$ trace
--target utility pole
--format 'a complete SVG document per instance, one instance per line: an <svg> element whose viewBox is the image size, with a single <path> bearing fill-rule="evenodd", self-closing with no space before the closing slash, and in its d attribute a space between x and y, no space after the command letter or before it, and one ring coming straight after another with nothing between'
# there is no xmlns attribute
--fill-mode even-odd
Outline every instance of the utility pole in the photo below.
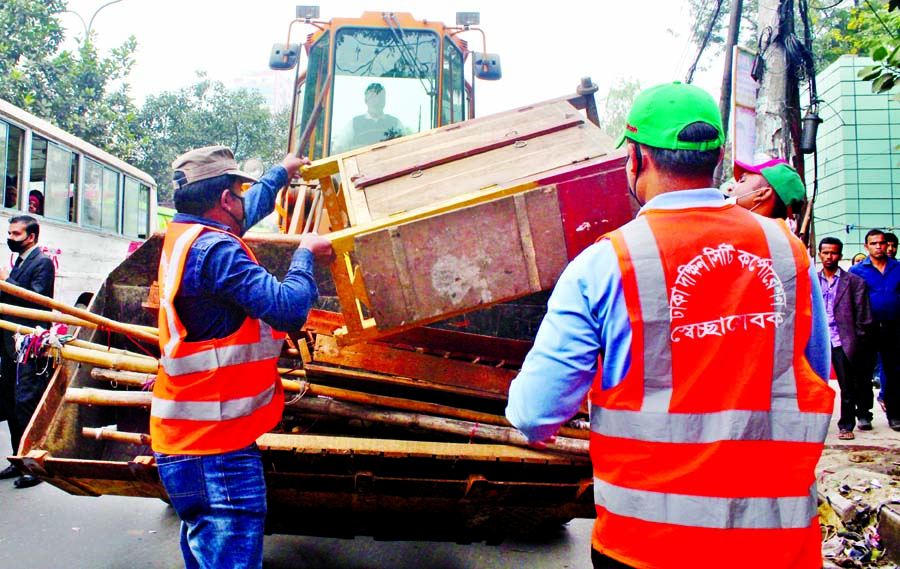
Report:
<svg viewBox="0 0 900 569"><path fill-rule="evenodd" d="M799 143L799 92L796 80L796 69L788 64L784 42L784 36L793 33L793 0L759 0L758 25L763 53L758 54L764 59L765 67L759 87L757 102L756 147L753 153L755 163L774 157L781 157L794 164L802 174L803 157L796 148Z"/></svg>
<svg viewBox="0 0 900 569"><path fill-rule="evenodd" d="M765 67L758 91L756 129L756 147L754 151L754 163L777 157L785 159L796 168L801 178L805 180L804 157L800 150L801 132L799 87L797 81L799 62L788 62L785 46L785 38L794 34L794 0L759 0L758 23L762 51L759 55L764 59ZM809 245L811 204L807 202L801 213L796 233Z"/></svg>
<svg viewBox="0 0 900 569"><path fill-rule="evenodd" d="M732 0L728 36L725 49L726 57L724 67L719 106L724 132L728 133L729 127L733 81L732 74L734 48L738 41L741 21L743 0ZM723 165L721 162L716 170L714 182L717 187L721 185L723 176Z"/></svg>

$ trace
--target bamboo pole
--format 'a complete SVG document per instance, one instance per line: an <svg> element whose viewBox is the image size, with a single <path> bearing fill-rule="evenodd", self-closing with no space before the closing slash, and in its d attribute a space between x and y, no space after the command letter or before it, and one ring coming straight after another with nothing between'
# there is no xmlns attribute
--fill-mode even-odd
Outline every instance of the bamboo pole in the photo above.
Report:
<svg viewBox="0 0 900 569"><path fill-rule="evenodd" d="M369 409L362 406L323 398L302 398L289 403L289 408L319 414L361 419L410 428L417 427L442 432L519 446L529 446L526 438L517 429L437 417L415 413L407 413ZM555 443L546 445L548 450L580 455L589 455L588 442L559 437Z"/></svg>
<svg viewBox="0 0 900 569"><path fill-rule="evenodd" d="M52 312L44 310L16 306L8 304L0 303L0 314L2 314L46 322L60 323L75 326L84 327L92 329L103 329L99 324L57 311ZM135 328L143 330L153 334L157 333L155 328L151 328L143 326L135 326Z"/></svg>
<svg viewBox="0 0 900 569"><path fill-rule="evenodd" d="M379 395L313 384L306 381L299 381L299 391L318 396L328 397L347 402L384 407L434 415L474 422L505 427L513 427L505 417L492 414L465 409L456 408L434 403ZM565 437L588 440L590 435L588 431L579 430L567 427L562 427L559 434Z"/></svg>
<svg viewBox="0 0 900 569"><path fill-rule="evenodd" d="M156 358L149 356L116 348L111 348L98 344L78 339L73 339L65 344L71 346L99 351L103 353L116 354L138 358L143 358L156 361ZM35 329L30 327L4 320L0 320L0 328L23 334L31 334L35 333Z"/></svg>
<svg viewBox="0 0 900 569"><path fill-rule="evenodd" d="M67 388L64 399L66 402L84 405L97 405L123 407L149 407L152 399L152 393L145 391L119 391L103 389L87 388Z"/></svg>
<svg viewBox="0 0 900 569"><path fill-rule="evenodd" d="M91 370L91 378L97 380L104 381L108 381L114 384L122 385L132 387L142 387L156 379L157 375L154 373L144 373L116 370L105 368L96 367Z"/></svg>
<svg viewBox="0 0 900 569"><path fill-rule="evenodd" d="M414 413L409 413L371 409L355 404L320 397L304 397L292 400L285 405L290 409L304 411L318 414L369 420L409 428L419 427L424 429L521 446L528 446L528 442L522 434L511 428ZM152 399L152 393L141 391L117 391L88 388L68 388L65 395L65 402L87 405L103 405L127 407L148 407ZM573 454L588 455L588 445L585 441L568 438L559 437L555 443L547 445L547 449Z"/></svg>
<svg viewBox="0 0 900 569"><path fill-rule="evenodd" d="M93 323L97 324L100 329L121 333L144 341L154 345L158 344L158 331L152 334L147 327L121 323L85 310L69 306L53 299L31 291L5 281L0 281L0 291L25 299L32 302Z"/></svg>
<svg viewBox="0 0 900 569"><path fill-rule="evenodd" d="M512 427L505 417L466 409L456 408L434 403L379 395L314 384L307 381L298 381L282 378L282 386L286 392L294 392L307 393L311 395L328 397L348 402L385 407L407 411L411 411L475 422L506 427ZM91 373L92 378L102 380L113 381L126 386L140 387L155 379L156 375L116 371L107 369L95 368ZM588 431L561 426L559 434L564 437L587 440L590 436Z"/></svg>
<svg viewBox="0 0 900 569"><path fill-rule="evenodd" d="M89 438L94 438L98 440L110 440L135 444L147 445L151 445L151 435L142 433L122 432L112 428L94 428L84 427L82 430L82 435Z"/></svg>
<svg viewBox="0 0 900 569"><path fill-rule="evenodd" d="M97 350L78 347L68 345L64 345L61 350L61 356L66 359L112 369L155 374L158 368L158 361L154 358L140 356L136 357L104 352Z"/></svg>

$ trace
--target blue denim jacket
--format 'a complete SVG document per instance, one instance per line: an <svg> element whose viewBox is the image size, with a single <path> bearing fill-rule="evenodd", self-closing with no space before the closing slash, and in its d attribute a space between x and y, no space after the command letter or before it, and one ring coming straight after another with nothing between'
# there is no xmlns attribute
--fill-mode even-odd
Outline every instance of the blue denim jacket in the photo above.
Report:
<svg viewBox="0 0 900 569"><path fill-rule="evenodd" d="M210 231L201 234L193 243L187 257L180 287L174 301L176 311L188 333L186 341L200 341L225 337L235 332L247 317L262 319L278 331L298 331L304 324L311 306L319 296L313 273L313 255L308 249L297 249L285 279L281 282L264 268L252 261L233 234ZM276 192L287 183L287 172L282 166L275 166L244 194L247 227L251 227L274 210ZM228 231L229 227L199 216L177 213L172 220L179 223L196 223Z"/></svg>

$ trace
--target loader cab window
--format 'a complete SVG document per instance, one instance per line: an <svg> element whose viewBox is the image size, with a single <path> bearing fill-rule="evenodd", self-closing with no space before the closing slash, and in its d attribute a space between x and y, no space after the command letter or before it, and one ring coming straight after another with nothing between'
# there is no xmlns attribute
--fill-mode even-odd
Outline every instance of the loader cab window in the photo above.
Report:
<svg viewBox="0 0 900 569"><path fill-rule="evenodd" d="M398 28L346 28L339 29L335 35L335 59L332 116L331 153L342 152L437 127L437 99L440 40L439 36L430 30L402 30Z"/></svg>
<svg viewBox="0 0 900 569"><path fill-rule="evenodd" d="M444 55L442 69L442 87L441 126L462 121L466 118L463 100L464 92L463 59L462 53L449 37L444 37Z"/></svg>
<svg viewBox="0 0 900 569"><path fill-rule="evenodd" d="M292 131L291 150L296 152L296 147L299 142L299 138L315 108L317 95L322 89L322 83L327 80L328 73L330 42L330 33L324 33L310 50L306 77L298 91L294 116L294 123ZM305 154L314 160L324 157L326 151L324 134L326 113L322 112L318 120L311 141L311 145Z"/></svg>

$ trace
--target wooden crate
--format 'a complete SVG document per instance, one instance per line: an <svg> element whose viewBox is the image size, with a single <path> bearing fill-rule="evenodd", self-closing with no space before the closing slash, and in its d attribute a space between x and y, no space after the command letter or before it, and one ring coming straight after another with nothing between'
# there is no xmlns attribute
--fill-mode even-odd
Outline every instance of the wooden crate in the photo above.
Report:
<svg viewBox="0 0 900 569"><path fill-rule="evenodd" d="M335 334L341 344L370 340L503 301L551 288L575 250L631 218L624 181L623 152L614 150L612 140L582 114L583 96L554 100L378 144L321 160L306 168L304 176L320 182L331 227L336 230L330 237L338 257L331 269L346 325ZM600 200L605 193L616 196L613 217L583 198L586 190ZM598 219L577 221L581 209Z"/></svg>

